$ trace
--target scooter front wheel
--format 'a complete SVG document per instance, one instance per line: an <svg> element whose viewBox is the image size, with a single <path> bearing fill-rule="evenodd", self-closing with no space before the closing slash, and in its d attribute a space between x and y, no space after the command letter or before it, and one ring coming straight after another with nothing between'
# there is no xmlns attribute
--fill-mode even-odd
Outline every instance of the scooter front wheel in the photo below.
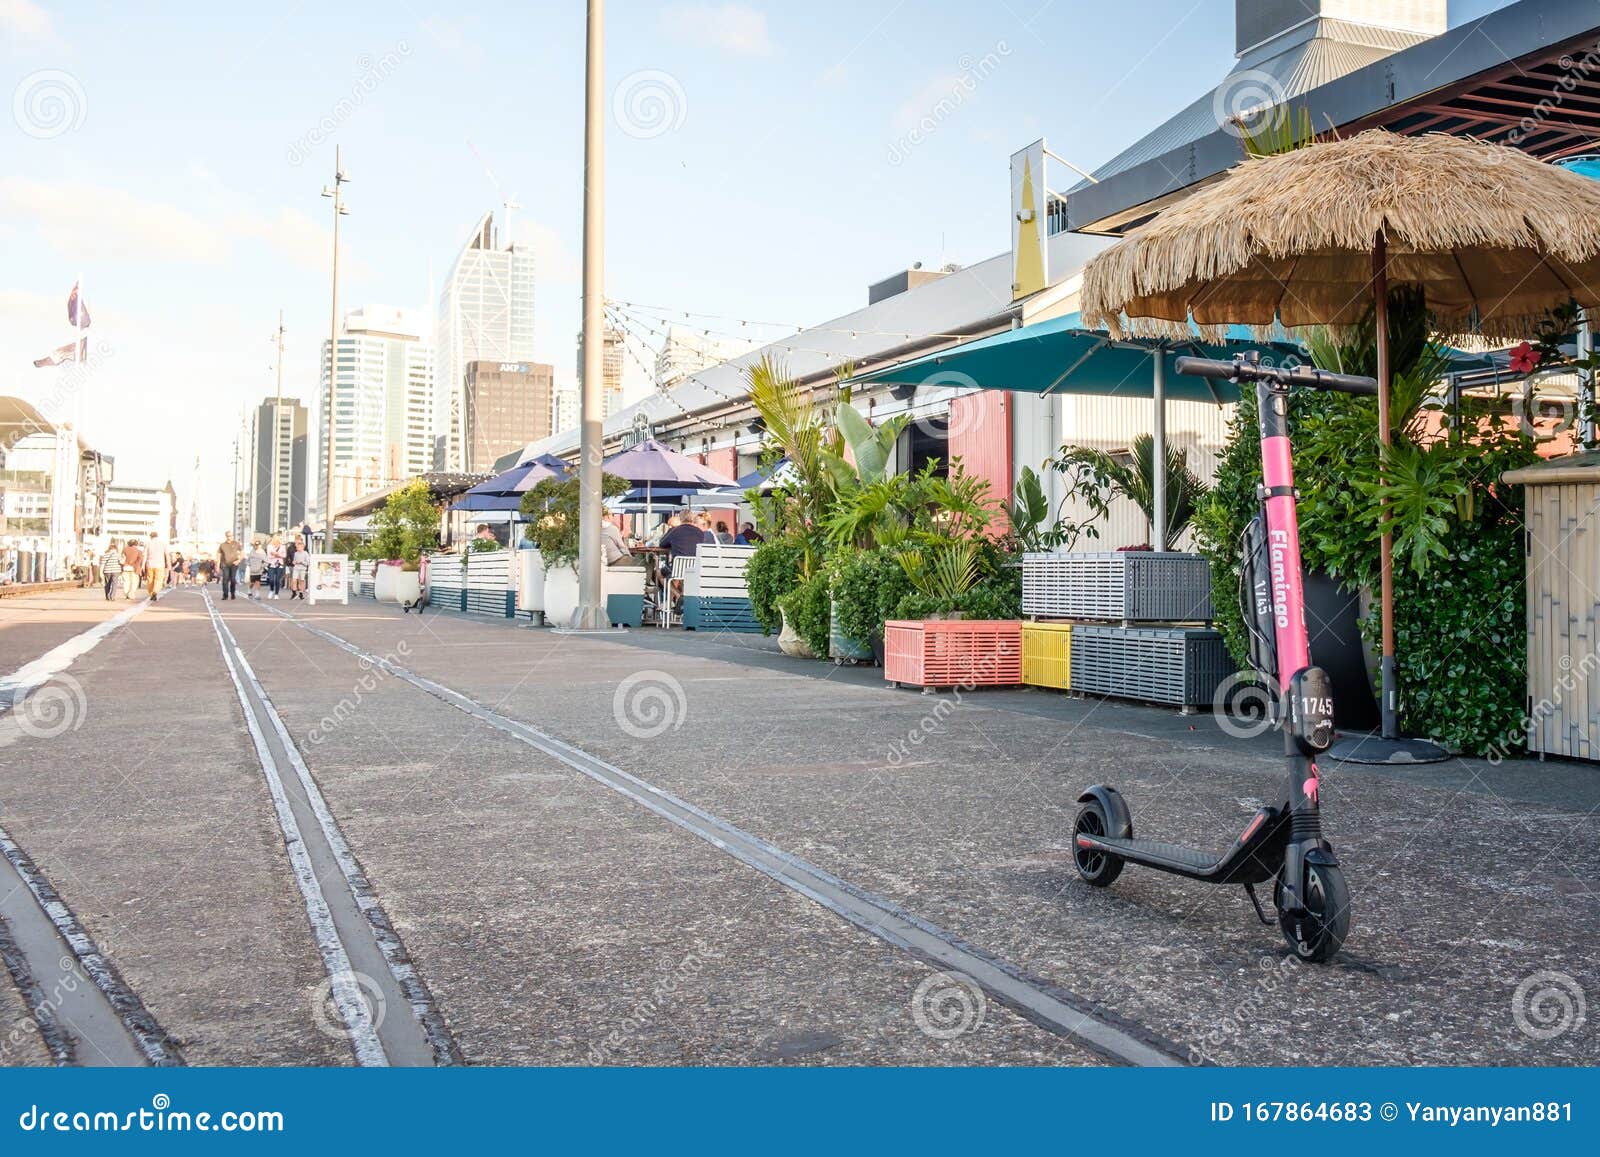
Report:
<svg viewBox="0 0 1600 1157"><path fill-rule="evenodd" d="M1350 897L1342 869L1335 865L1307 863L1302 895L1307 911L1298 918L1279 910L1281 931L1292 951L1302 960L1314 963L1325 963L1338 952L1348 934L1350 919Z"/></svg>
<svg viewBox="0 0 1600 1157"><path fill-rule="evenodd" d="M1084 804L1077 814L1074 825L1074 860L1076 868L1084 881L1096 887L1108 887L1121 873L1124 863L1121 858L1102 851L1077 847L1076 835L1105 836L1108 830L1108 820L1102 805L1096 800Z"/></svg>

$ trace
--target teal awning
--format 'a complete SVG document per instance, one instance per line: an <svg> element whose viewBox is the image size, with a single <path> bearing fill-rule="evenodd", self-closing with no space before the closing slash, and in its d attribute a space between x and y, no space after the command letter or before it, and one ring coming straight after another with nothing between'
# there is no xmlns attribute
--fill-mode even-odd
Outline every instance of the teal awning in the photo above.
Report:
<svg viewBox="0 0 1600 1157"><path fill-rule="evenodd" d="M1165 364L1165 394L1168 399L1225 403L1238 401L1237 389L1230 383L1178 376L1174 363L1180 355L1227 359L1242 351L1259 348L1265 357L1305 357L1298 345L1241 340L1219 345L1198 340L1113 339L1103 332L1083 329L1076 313L997 334L853 378L852 383L998 389L1037 394L1069 393L1144 398L1154 397L1154 359L1158 350Z"/></svg>

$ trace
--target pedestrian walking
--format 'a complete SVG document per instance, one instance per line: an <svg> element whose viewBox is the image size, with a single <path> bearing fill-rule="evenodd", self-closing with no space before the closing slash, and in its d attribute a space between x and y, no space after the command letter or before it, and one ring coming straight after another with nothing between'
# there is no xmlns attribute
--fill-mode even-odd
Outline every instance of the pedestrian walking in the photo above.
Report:
<svg viewBox="0 0 1600 1157"><path fill-rule="evenodd" d="M308 583L309 571L310 553L306 547L303 537L297 535L285 553L289 567L291 599L297 598L304 602Z"/></svg>
<svg viewBox="0 0 1600 1157"><path fill-rule="evenodd" d="M144 565L145 569L144 579L149 599L153 602L158 601L159 594L168 572L168 553L165 544L153 530L149 536Z"/></svg>
<svg viewBox="0 0 1600 1157"><path fill-rule="evenodd" d="M235 538L230 530L217 550L217 562L222 584L221 598L225 600L236 598L238 569L244 555L242 546Z"/></svg>
<svg viewBox="0 0 1600 1157"><path fill-rule="evenodd" d="M259 599L262 579L267 566L267 556L263 548L261 540L257 538L252 540L251 548L245 559L248 578L248 598Z"/></svg>
<svg viewBox="0 0 1600 1157"><path fill-rule="evenodd" d="M144 568L145 552L137 539L128 539L121 553L121 561L120 574L125 600L132 601L134 590L138 588Z"/></svg>
<svg viewBox="0 0 1600 1157"><path fill-rule="evenodd" d="M113 597L113 591L120 577L122 566L122 553L114 540L107 543L107 548L100 560L100 566L103 580L105 600L110 601Z"/></svg>
<svg viewBox="0 0 1600 1157"><path fill-rule="evenodd" d="M270 599L276 600L280 598L284 581L286 558L286 550L280 534L274 534L269 541L266 551L267 558L266 581Z"/></svg>

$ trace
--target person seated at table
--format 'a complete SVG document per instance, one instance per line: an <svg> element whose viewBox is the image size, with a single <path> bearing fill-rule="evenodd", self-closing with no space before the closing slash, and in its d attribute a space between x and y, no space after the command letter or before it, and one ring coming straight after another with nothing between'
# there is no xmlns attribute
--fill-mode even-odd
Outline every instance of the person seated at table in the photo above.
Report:
<svg viewBox="0 0 1600 1157"><path fill-rule="evenodd" d="M609 519L603 519L601 525L601 542L604 554L605 566L628 566L635 565L635 560L627 543L619 527Z"/></svg>
<svg viewBox="0 0 1600 1157"><path fill-rule="evenodd" d="M765 541L764 536L758 533L753 522L746 521L742 525L734 540L737 545L759 545Z"/></svg>
<svg viewBox="0 0 1600 1157"><path fill-rule="evenodd" d="M692 517L686 512L676 512L668 519L668 530L662 535L661 544L668 552L662 572L662 580L665 585L670 578L676 558L697 555L699 546L705 541L705 532L696 525ZM674 595L680 594L682 589L681 579L669 582Z"/></svg>
<svg viewBox="0 0 1600 1157"><path fill-rule="evenodd" d="M733 544L735 540L726 521L718 520L715 524L714 538L717 543L724 544Z"/></svg>

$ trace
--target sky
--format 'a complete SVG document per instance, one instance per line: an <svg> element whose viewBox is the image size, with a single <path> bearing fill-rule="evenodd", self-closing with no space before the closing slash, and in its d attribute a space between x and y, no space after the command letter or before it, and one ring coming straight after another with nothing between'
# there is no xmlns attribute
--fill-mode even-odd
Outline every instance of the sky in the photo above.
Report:
<svg viewBox="0 0 1600 1157"><path fill-rule="evenodd" d="M537 259L535 356L571 382L580 314L584 5L576 0L529 3L113 3L0 0L0 90L12 94L12 115L0 124L0 390L77 414L86 441L114 457L119 481L174 485L186 503L198 472L204 521L224 526L240 411L272 392L277 310L286 321L285 394L310 401L330 314L331 203L319 196L342 147L350 214L341 221L341 311L370 303L423 308L481 213L514 198L513 229ZM812 325L866 304L866 285L912 264L974 263L1008 247L1008 155L1036 138L1081 168L1095 168L1219 81L1233 63L1233 0L994 0L653 3L611 0L606 28L606 296L695 315L692 324L735 335L777 336L741 321ZM64 399L56 373L31 362L67 340L64 299L81 276L100 352L84 387ZM1452 26L1510 1L1451 0ZM643 368L630 357L630 390L647 389Z"/></svg>

